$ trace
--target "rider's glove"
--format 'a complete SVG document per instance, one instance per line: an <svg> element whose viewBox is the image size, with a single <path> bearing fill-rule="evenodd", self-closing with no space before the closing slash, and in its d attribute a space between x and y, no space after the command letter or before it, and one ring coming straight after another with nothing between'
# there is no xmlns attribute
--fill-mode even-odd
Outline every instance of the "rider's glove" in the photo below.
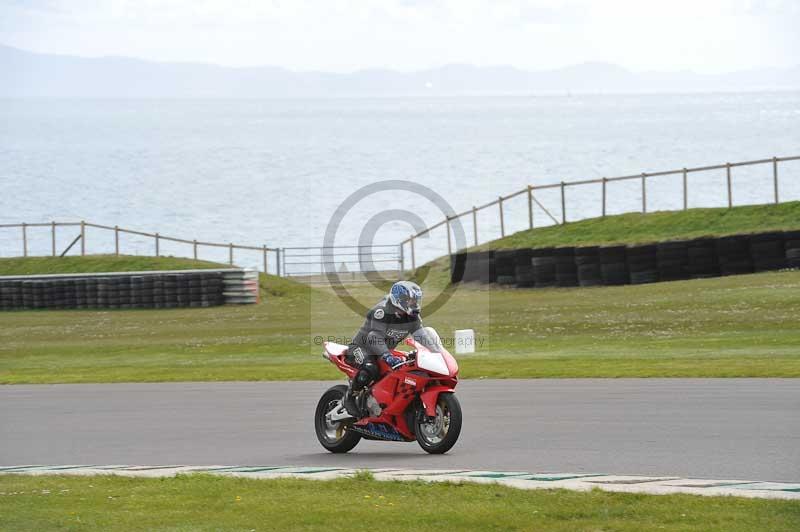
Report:
<svg viewBox="0 0 800 532"><path fill-rule="evenodd" d="M386 351L381 357L382 360L393 369L398 365L403 363L405 361L398 357L394 356L390 353Z"/></svg>

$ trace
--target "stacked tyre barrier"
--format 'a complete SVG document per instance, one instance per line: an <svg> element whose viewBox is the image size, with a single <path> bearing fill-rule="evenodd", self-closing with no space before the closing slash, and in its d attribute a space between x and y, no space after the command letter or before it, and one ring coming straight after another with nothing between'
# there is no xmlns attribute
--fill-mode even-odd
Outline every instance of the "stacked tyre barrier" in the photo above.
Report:
<svg viewBox="0 0 800 532"><path fill-rule="evenodd" d="M468 273L467 268L467 261L468 253L460 253L452 255L450 263L450 279L451 283L458 283L467 280Z"/></svg>
<svg viewBox="0 0 800 532"><path fill-rule="evenodd" d="M658 266L657 253L657 245L641 245L628 247L626 252L627 260L627 267L629 272L630 284L642 284L658 282L660 278Z"/></svg>
<svg viewBox="0 0 800 532"><path fill-rule="evenodd" d="M753 235L750 240L750 247L753 269L756 272L778 270L786 268L788 264L788 258L786 252L786 243L790 240L785 240L784 235L779 232L772 232Z"/></svg>
<svg viewBox="0 0 800 532"><path fill-rule="evenodd" d="M578 280L579 286L585 287L588 286L598 286L603 284L602 279L600 260L599 253L599 248L594 245L589 247L584 247L576 248L574 252Z"/></svg>
<svg viewBox="0 0 800 532"><path fill-rule="evenodd" d="M71 309L123 309L208 307L228 304L257 303L257 280L252 284L250 271L226 270L157 271L151 272L114 273L0 277L0 310Z"/></svg>
<svg viewBox="0 0 800 532"><path fill-rule="evenodd" d="M753 263L750 253L750 240L747 236L741 235L723 237L716 240L716 251L720 274L724 276L749 273L753 273Z"/></svg>
<svg viewBox="0 0 800 532"><path fill-rule="evenodd" d="M478 254L478 271L479 279L482 284L494 283L496 282L495 251L485 251Z"/></svg>
<svg viewBox="0 0 800 532"><path fill-rule="evenodd" d="M516 250L499 250L495 252L494 261L494 266L496 274L496 283L503 285L512 285L516 284L515 263L515 258Z"/></svg>
<svg viewBox="0 0 800 532"><path fill-rule="evenodd" d="M569 247L563 248L555 248L553 252L555 268L555 276L556 286L561 287L567 287L578 286L578 279L577 266L575 258L575 248Z"/></svg>
<svg viewBox="0 0 800 532"><path fill-rule="evenodd" d="M792 268L800 268L800 231L784 232L784 242L786 262L787 267Z"/></svg>
<svg viewBox="0 0 800 532"><path fill-rule="evenodd" d="M535 286L534 272L532 264L532 249L527 248L515 250L514 261L514 272L516 284L517 287L531 287Z"/></svg>
<svg viewBox="0 0 800 532"><path fill-rule="evenodd" d="M541 248L532 250L532 261L534 277L534 287L552 287L557 285L556 272L556 262L554 254L554 248Z"/></svg>
<svg viewBox="0 0 800 532"><path fill-rule="evenodd" d="M551 287L592 286L610 286L705 278L795 268L800 268L800 231L775 232L662 242L627 246L620 245L575 247L510 249L456 254L451 256L451 282L495 283L506 286L545 288Z"/></svg>
<svg viewBox="0 0 800 532"><path fill-rule="evenodd" d="M715 240L711 238L701 238L687 242L687 271L691 279L714 277L719 276L719 270Z"/></svg>
<svg viewBox="0 0 800 532"><path fill-rule="evenodd" d="M656 260L658 279L660 281L667 281L684 280L689 278L689 260L688 251L689 247L686 241L678 241L676 242L662 242L656 245Z"/></svg>
<svg viewBox="0 0 800 532"><path fill-rule="evenodd" d="M258 272L254 270L236 270L222 272L223 291L224 301L227 304L254 304L259 302Z"/></svg>
<svg viewBox="0 0 800 532"><path fill-rule="evenodd" d="M450 271L450 275L451 283L466 282L470 282L491 283L496 281L496 274L494 260L494 251L481 251L472 253L459 253L451 256Z"/></svg>
<svg viewBox="0 0 800 532"><path fill-rule="evenodd" d="M628 284L629 279L626 248L625 246L603 246L598 249L600 261L602 284L608 286L621 285Z"/></svg>

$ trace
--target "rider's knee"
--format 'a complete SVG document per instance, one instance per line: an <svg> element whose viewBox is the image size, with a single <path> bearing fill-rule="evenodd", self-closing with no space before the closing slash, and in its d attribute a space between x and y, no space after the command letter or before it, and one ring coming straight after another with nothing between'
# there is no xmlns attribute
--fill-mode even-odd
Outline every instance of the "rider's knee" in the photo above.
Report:
<svg viewBox="0 0 800 532"><path fill-rule="evenodd" d="M379 378L380 374L378 365L375 361L371 360L367 360L362 366L363 371L367 372L371 382L375 381Z"/></svg>
<svg viewBox="0 0 800 532"><path fill-rule="evenodd" d="M379 378L379 371L378 366L375 362L368 360L361 367L354 380L354 389L361 389L367 386Z"/></svg>

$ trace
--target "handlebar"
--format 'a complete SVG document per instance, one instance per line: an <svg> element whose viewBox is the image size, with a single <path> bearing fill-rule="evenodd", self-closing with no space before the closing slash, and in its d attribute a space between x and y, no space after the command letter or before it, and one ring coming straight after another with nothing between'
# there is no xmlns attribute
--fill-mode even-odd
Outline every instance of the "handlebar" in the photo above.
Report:
<svg viewBox="0 0 800 532"><path fill-rule="evenodd" d="M417 351L416 349L405 354L406 360L395 365L390 368L393 370L395 370L405 365L412 364L416 361Z"/></svg>
<svg viewBox="0 0 800 532"><path fill-rule="evenodd" d="M393 368L390 369L395 370L401 367L401 366L414 363L415 361L414 359L411 359L404 361L393 366L391 367Z"/></svg>

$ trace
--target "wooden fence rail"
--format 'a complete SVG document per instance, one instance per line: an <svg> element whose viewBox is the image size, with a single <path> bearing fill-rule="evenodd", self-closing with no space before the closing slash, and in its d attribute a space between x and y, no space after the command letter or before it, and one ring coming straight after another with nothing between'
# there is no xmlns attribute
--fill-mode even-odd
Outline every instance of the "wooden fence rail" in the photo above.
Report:
<svg viewBox="0 0 800 532"><path fill-rule="evenodd" d="M268 272L270 264L269 254L274 254L274 266L273 270L277 275L281 275L280 249L269 247L265 245L260 246L242 245L231 243L219 243L185 239L162 235L157 232L153 233L93 223L84 221L76 222L53 222L5 224L0 224L0 229L20 229L22 242L22 257L29 257L29 247L28 228L50 228L51 234L51 257L63 256L78 242L80 242L80 255L87 255L87 245L86 228L90 228L113 232L115 255L120 255L120 234L127 234L153 239L154 256L161 256L161 242L165 241L188 245L192 246L191 257L197 260L199 255L198 249L202 247L228 249L228 262L233 266L235 259L234 250L253 251L261 253L262 271ZM57 229L66 227L80 227L80 233L60 255L57 249Z"/></svg>
<svg viewBox="0 0 800 532"><path fill-rule="evenodd" d="M772 189L773 203L779 203L779 163L800 160L800 156L789 156L695 167L643 173L621 176L553 183L542 185L531 185L478 206L447 216L444 220L424 229L398 244L401 269L405 269L405 257L409 257L412 269L416 268L415 240L443 226L447 229L447 254L454 253L452 234L454 222L458 224L461 217L471 216L473 227L473 245L479 245L477 213L482 210L497 206L499 215L500 237L506 236L506 222L504 203L523 194L527 194L528 218L528 229L535 228L534 205L541 209L554 224L564 224L567 220L567 188L598 184L602 185L601 212L604 218L607 214L608 197L607 184L613 182L639 180L641 184L641 212L646 213L648 208L647 183L648 178L667 176L682 176L682 209L688 209L688 174L718 170L725 170L728 208L734 206L733 197L732 169L740 167L771 164L772 168ZM53 222L0 224L0 229L21 229L22 253L25 258L29 253L28 229L49 227L51 231L51 256L58 256L56 233L58 228L79 227L81 232L69 248L80 241L80 254L85 255L87 251L86 227L113 232L115 255L121 254L120 234L128 234L153 239L154 256L160 256L162 240L191 246L191 258L199 259L199 248L206 247L228 250L228 263L234 264L236 250L259 252L262 260L262 270L266 272L270 266L269 254L274 254L273 272L281 276L283 268L284 252L281 248L272 248L265 245L257 246L191 240L124 228L86 222ZM559 218L549 211L536 196L535 191L559 190L561 214ZM410 246L410 253L405 253L405 244Z"/></svg>
<svg viewBox="0 0 800 532"><path fill-rule="evenodd" d="M471 216L473 227L473 245L479 245L477 212L498 205L500 237L506 236L506 227L503 203L522 194L527 194L528 214L528 229L534 229L534 203L556 224L564 224L567 220L566 192L569 187L602 184L601 211L604 218L607 213L607 184L613 182L639 180L641 184L641 212L646 214L648 205L647 198L647 178L666 176L682 176L682 210L688 209L688 174L718 170L725 170L728 208L733 207L732 169L739 167L772 164L773 198L772 203L780 203L778 163L783 162L800 160L800 156L788 156L713 165L643 173L613 177L608 177L553 183L542 185L529 185L522 189L489 202L446 217L443 221L426 228L404 240L398 244L401 250L401 256L406 256L403 252L405 244L409 244L412 270L416 268L416 260L414 240L446 224L448 254L453 253L451 234L453 222L465 216ZM561 216L559 221L536 197L533 192L558 188L560 195Z"/></svg>

